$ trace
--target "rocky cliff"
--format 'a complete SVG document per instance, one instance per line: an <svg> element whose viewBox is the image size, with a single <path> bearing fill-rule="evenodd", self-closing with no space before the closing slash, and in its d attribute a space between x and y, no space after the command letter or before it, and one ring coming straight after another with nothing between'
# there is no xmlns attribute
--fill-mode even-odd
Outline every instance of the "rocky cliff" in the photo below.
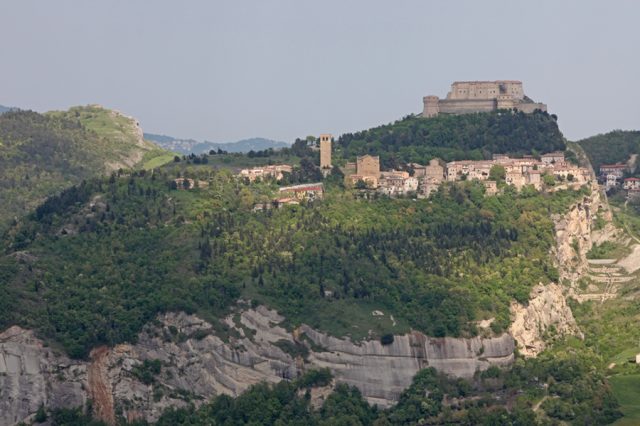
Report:
<svg viewBox="0 0 640 426"><path fill-rule="evenodd" d="M535 356L545 349L550 340L567 335L583 336L576 323L571 310L567 303L560 286L553 283L546 286L540 285L533 288L528 304L525 306L515 302L511 304L512 323L509 329L510 333L517 342L519 351L523 356Z"/></svg>
<svg viewBox="0 0 640 426"><path fill-rule="evenodd" d="M556 244L552 254L554 258L560 274L560 279L573 284L583 276L588 271L588 264L586 256L593 246L592 233L594 219L599 215L607 221L611 221L611 215L607 203L602 198L598 187L595 183L591 189L591 194L574 204L567 214L553 216L555 227Z"/></svg>
<svg viewBox="0 0 640 426"><path fill-rule="evenodd" d="M73 361L62 355L57 354L51 349L43 345L42 341L34 337L32 332L16 327L12 327L0 334L0 425L11 425L28 419L42 405L54 408L61 407L75 407L84 405L88 396L86 383L87 368L85 364Z"/></svg>
<svg viewBox="0 0 640 426"><path fill-rule="evenodd" d="M195 316L180 313L162 315L142 332L136 345L119 345L111 349L104 347L93 350L90 361L73 361L47 347L30 332L14 327L0 334L0 425L8 425L27 419L42 404L50 408L82 406L89 398L93 401L94 412L111 425L119 418L155 420L166 407L198 404L218 394L238 395L253 384L263 381L272 382L295 377L308 369L326 367L331 369L337 381L357 386L370 402L386 406L394 403L420 368L431 366L457 377L468 377L493 365L507 365L513 360L514 340L507 334L494 338L431 338L417 332L395 337L392 344L383 345L378 341L368 341L359 344L328 336L304 325L290 333L279 325L284 319L274 311L261 307L243 311L224 320L230 325L230 336L224 339L214 334L211 324ZM160 369L148 373L145 361L159 362Z"/></svg>
<svg viewBox="0 0 640 426"><path fill-rule="evenodd" d="M535 356L546 348L547 344L555 338L567 335L583 336L567 303L565 294L575 295L575 284L590 270L586 255L593 245L593 223L596 215L601 215L606 221L610 221L611 217L608 206L602 199L597 185L593 185L589 194L573 205L566 214L553 216L555 227L555 245L551 252L559 273L560 280L569 286L564 288L558 284L538 285L531 290L529 303L525 305L513 302L511 306L512 323L509 331L517 343L519 352L525 356Z"/></svg>

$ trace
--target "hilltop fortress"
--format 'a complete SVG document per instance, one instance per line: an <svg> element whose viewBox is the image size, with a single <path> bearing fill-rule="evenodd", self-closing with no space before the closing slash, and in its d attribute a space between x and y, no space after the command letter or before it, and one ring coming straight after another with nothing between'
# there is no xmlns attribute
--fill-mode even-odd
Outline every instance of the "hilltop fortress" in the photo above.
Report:
<svg viewBox="0 0 640 426"><path fill-rule="evenodd" d="M546 104L534 102L524 94L522 81L499 80L497 81L461 81L453 83L450 91L444 100L432 95L423 97L424 107L422 117L433 117L441 113L448 114L461 114L493 111L499 109L516 109L527 113L531 113L538 109L544 111L548 110Z"/></svg>

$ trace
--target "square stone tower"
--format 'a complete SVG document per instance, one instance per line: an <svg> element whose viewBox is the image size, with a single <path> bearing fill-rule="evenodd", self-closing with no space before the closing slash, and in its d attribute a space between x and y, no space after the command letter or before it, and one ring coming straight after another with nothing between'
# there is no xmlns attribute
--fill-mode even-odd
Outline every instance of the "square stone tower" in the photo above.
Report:
<svg viewBox="0 0 640 426"><path fill-rule="evenodd" d="M331 169L332 165L331 154L331 150L332 134L320 134L320 169Z"/></svg>
<svg viewBox="0 0 640 426"><path fill-rule="evenodd" d="M365 156L358 156L356 163L356 171L357 175L362 176L380 178L380 163L379 156L363 155Z"/></svg>

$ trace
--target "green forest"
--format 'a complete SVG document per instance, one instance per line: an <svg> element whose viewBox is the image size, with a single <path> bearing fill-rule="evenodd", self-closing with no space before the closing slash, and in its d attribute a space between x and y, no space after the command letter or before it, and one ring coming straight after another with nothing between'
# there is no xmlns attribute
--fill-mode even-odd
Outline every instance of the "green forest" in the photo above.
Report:
<svg viewBox="0 0 640 426"><path fill-rule="evenodd" d="M483 186L472 182L446 186L429 200L389 199L368 200L329 183L326 199L318 203L254 213L253 202L269 199L278 188L272 183L244 185L227 172L204 166L173 166L173 177L164 171L130 173L126 176L86 181L48 199L26 220L15 225L4 235L9 253L26 252L30 255L3 257L9 279L3 281L4 303L10 306L0 314L0 328L17 321L61 343L73 357L83 357L96 345L134 341L140 328L162 311L196 312L213 321L223 315L239 296L276 308L294 325L304 322L335 335L363 338L369 328L353 328L359 312L378 307L388 311L401 321L396 329L374 329L377 334L404 332L408 326L434 336L472 336L478 334L471 322L494 316L493 332L500 332L509 325L508 307L512 298L525 303L532 285L557 280L557 272L546 256L553 242L553 227L549 214L562 212L585 192L565 190L546 195L530 189L519 194L509 190L497 197L485 197ZM187 191L172 188L172 178L177 174L207 180L209 187ZM324 298L325 289L333 294Z"/></svg>
<svg viewBox="0 0 640 426"><path fill-rule="evenodd" d="M409 116L390 124L354 133L342 134L337 141L338 155L350 159L358 155L380 155L382 164L389 169L401 162L426 164L431 158L437 157L447 161L474 159L490 159L492 154L505 153L517 155L528 154L538 154L565 149L564 139L558 128L555 117L544 112L529 114L511 111L499 111L492 113L481 113L461 115L442 115L428 119L415 116Z"/></svg>
<svg viewBox="0 0 640 426"><path fill-rule="evenodd" d="M584 150L589 158L590 162L597 171L602 164L626 163L630 159L631 155L640 153L640 131L627 131L617 130L605 134L601 134L577 141L577 142ZM636 174L638 169L636 161Z"/></svg>

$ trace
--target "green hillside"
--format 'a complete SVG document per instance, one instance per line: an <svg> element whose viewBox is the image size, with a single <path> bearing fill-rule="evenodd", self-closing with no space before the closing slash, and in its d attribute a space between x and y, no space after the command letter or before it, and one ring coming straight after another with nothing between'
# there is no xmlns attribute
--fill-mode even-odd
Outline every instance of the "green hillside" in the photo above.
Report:
<svg viewBox="0 0 640 426"><path fill-rule="evenodd" d="M605 134L601 134L577 141L586 153L596 171L603 164L626 163L632 155L636 155L640 154L640 131L627 131L617 130Z"/></svg>
<svg viewBox="0 0 640 426"><path fill-rule="evenodd" d="M159 158L168 154L149 143L138 139L139 129L134 120L109 110L97 107L76 107L69 111L41 114L30 111L12 111L0 115L0 207L0 230L10 219L20 216L33 208L48 196L90 177L109 173L120 168L137 167L143 166L146 161Z"/></svg>
<svg viewBox="0 0 640 426"><path fill-rule="evenodd" d="M553 242L553 226L548 212L561 212L584 193L571 191L548 194L528 192L518 195L510 190L498 197L484 197L482 184L451 185L430 200L363 200L337 186L330 190L322 203L259 214L252 212L253 202L273 197L277 188L273 184L241 185L227 172L214 170L209 164L191 165L175 163L154 173L138 173L126 178L87 182L48 200L28 219L11 228L7 242L11 251L27 251L39 259L26 270L20 267L11 288L18 300L32 301L9 310L0 327L14 321L28 325L61 342L74 356L83 356L94 346L132 340L144 323L163 310L197 311L214 320L240 295L281 310L292 324L304 322L337 335L349 334L358 339L366 336L370 324L353 327L375 307L388 311L400 322L395 329L380 325L376 333L405 331L408 326L434 336L475 336L474 320L495 317L494 332L503 331L509 324L508 304L514 299L526 302L531 286L558 278L547 254ZM171 189L170 180L180 173L207 182L209 187L188 191ZM331 290L335 296L322 299L323 290ZM79 321L87 326L81 330L76 326Z"/></svg>
<svg viewBox="0 0 640 426"><path fill-rule="evenodd" d="M382 163L390 167L399 162L415 162L424 164L434 157L438 157L446 161L470 159L488 159L495 153L530 154L550 152L565 149L564 139L558 128L555 117L546 113L525 114L521 112L500 111L501 112L460 115L442 115L427 119L420 117L410 116L392 123L356 133L342 135L337 142L337 149L342 157L351 159L358 155L368 154L381 156Z"/></svg>
<svg viewBox="0 0 640 426"><path fill-rule="evenodd" d="M472 336L479 333L472 322L494 316L493 332L501 332L509 323L508 305L513 298L525 303L532 285L558 279L547 253L553 243L553 227L548 214L567 210L585 191L570 191L544 194L528 191L484 198L482 186L469 182L448 186L429 200L391 199L368 200L329 182L326 200L259 213L252 211L253 202L271 198L278 188L272 183L241 185L226 171L217 171L201 160L199 165L176 162L155 171L89 181L48 200L6 234L7 253L0 266L0 329L15 323L34 329L52 344L62 346L71 356L84 357L95 345L134 341L141 328L161 311L191 311L214 323L220 336L230 332L220 320L241 297L279 309L290 328L303 322L338 336L349 335L354 339L375 338L413 328L434 336ZM305 382L256 387L236 400L223 396L202 407L167 411L159 424L211 424L226 419L261 419L262 424L335 424L347 418L365 424L418 424L427 417L437 424L449 419L468 424L539 424L539 412L556 419L599 424L619 417L616 402L601 373L603 363L578 341L568 346L560 345L539 360L521 361L503 372L495 368L470 381L448 379L428 369L421 372L393 410L381 411L368 407L357 390L340 385L317 412L311 409L304 393ZM177 175L200 179L209 185L188 191L175 189L172 180ZM371 309L380 309L394 316L398 324L371 321ZM444 397L468 397L464 407L449 409ZM57 412L58 417L81 417L79 413ZM531 406L543 403L537 415ZM324 298L324 290L332 290L334 295Z"/></svg>
<svg viewBox="0 0 640 426"><path fill-rule="evenodd" d="M566 149L564 138L558 128L555 116L542 112L532 114L510 111L459 115L442 115L427 119L417 116L408 116L392 123L353 133L345 133L333 142L333 163L341 166L350 161L355 161L357 156L367 154L380 156L382 167L388 169L406 167L407 163L427 164L430 159L437 157L446 161L474 159L490 159L494 153L508 153L516 156L524 154L538 154ZM271 162L299 162L300 158L308 158L316 165L319 160L319 152L311 148L317 141L312 137L296 139L291 148L253 152L243 155L235 153L212 156L211 161L221 167L240 167Z"/></svg>
<svg viewBox="0 0 640 426"><path fill-rule="evenodd" d="M280 187L271 181L249 184L216 167L221 155L188 156L152 170L123 171L104 178L105 162L117 162L138 139L130 136L131 123L93 106L64 114L9 113L2 135L11 167L51 153L40 161L75 173L59 185L73 185L50 197L9 226L3 237L4 254L0 259L0 329L16 324L32 329L49 344L81 359L94 347L135 341L140 330L164 311L195 313L213 324L220 338L229 339L234 333L222 320L241 298L276 309L286 318L284 325L291 329L303 322L335 336L348 336L357 341L417 330L434 337L492 335L504 332L510 324L509 306L514 300L526 304L532 286L560 280L549 254L555 242L551 214L562 213L588 193L588 188L542 193L527 187L519 193L509 187L497 196L485 197L483 185L470 181L446 184L428 199L376 197L344 187L340 179L326 178L324 200L260 212L252 211L255 203L274 199ZM318 409L312 409L305 389L329 380L321 375L275 386L258 385L236 400L221 396L202 406L166 411L159 424L242 424L250 420L263 424L556 424L605 424L619 418L618 404L605 378L607 364L600 348L588 341L560 340L535 360L518 359L511 369L493 368L469 380L453 380L428 369L419 373L393 409L384 411L367 406L357 390L339 385ZM541 152L564 148L553 116L504 113L440 118L429 120L410 118L338 141L337 156L346 159L378 146L385 161L414 161L399 141L409 136L424 160L435 154L446 159L504 152ZM307 181L321 178L310 160L315 154L304 143L278 155L300 157L299 168L286 180ZM75 419L76 423L89 422L79 411L53 411L53 419ZM199 183L193 190L178 189L175 177L189 177ZM371 320L372 310L382 310L395 320ZM494 318L490 330L478 330L476 321ZM269 157L246 157L246 161L269 161ZM105 140L113 141L113 150L104 150ZM452 406L452 398L465 401Z"/></svg>

